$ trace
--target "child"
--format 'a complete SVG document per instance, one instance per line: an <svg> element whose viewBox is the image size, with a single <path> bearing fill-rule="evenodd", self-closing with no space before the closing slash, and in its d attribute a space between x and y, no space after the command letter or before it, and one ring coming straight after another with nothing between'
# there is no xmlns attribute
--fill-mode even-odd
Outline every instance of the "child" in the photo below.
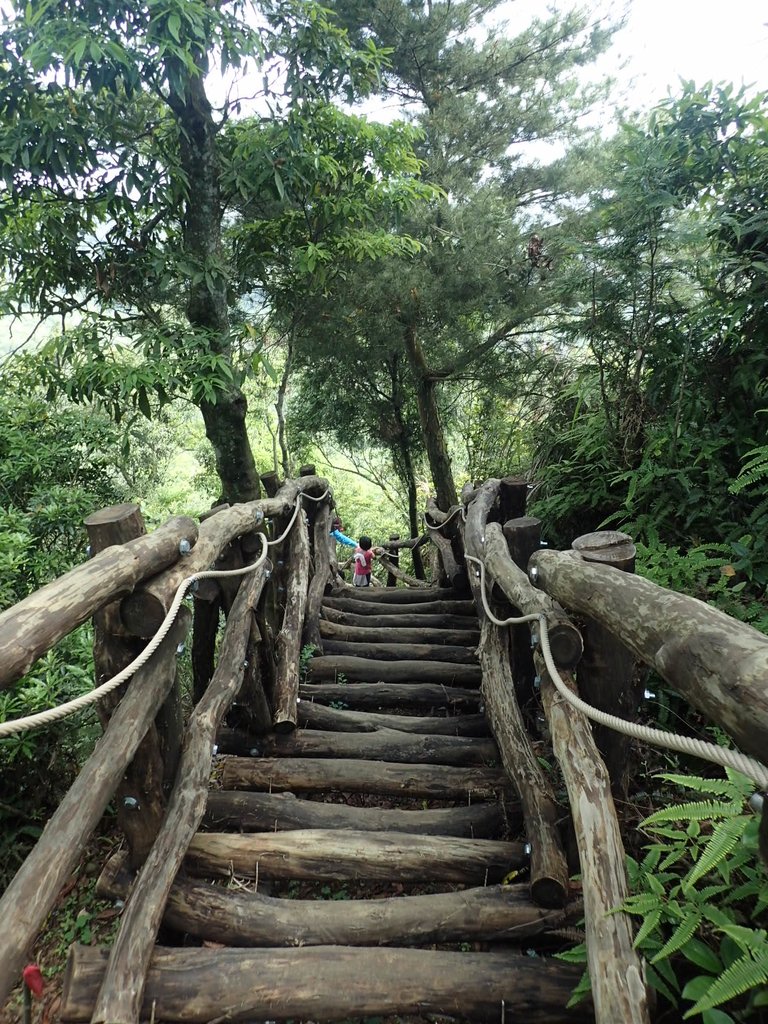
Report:
<svg viewBox="0 0 768 1024"><path fill-rule="evenodd" d="M370 586L371 568L373 558L372 543L370 537L365 536L361 536L354 553L354 566L353 585L356 587L366 587Z"/></svg>
<svg viewBox="0 0 768 1024"><path fill-rule="evenodd" d="M352 547L357 547L356 542L342 533L342 525L341 521L338 517L334 517L331 524L331 536L338 542L344 545Z"/></svg>

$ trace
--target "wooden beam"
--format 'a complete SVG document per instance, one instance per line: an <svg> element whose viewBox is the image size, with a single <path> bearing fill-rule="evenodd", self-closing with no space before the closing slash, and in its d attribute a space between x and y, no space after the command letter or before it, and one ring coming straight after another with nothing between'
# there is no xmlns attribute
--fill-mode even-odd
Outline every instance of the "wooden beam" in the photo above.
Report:
<svg viewBox="0 0 768 1024"><path fill-rule="evenodd" d="M309 561L310 551L308 529L305 516L300 509L288 538L285 573L285 606L282 624L275 641L276 669L272 700L274 729L279 732L289 732L296 727L299 680L299 660L309 577Z"/></svg>
<svg viewBox="0 0 768 1024"><path fill-rule="evenodd" d="M330 790L361 793L369 792L384 795L446 800L460 799L475 800L493 799L506 793L509 799L510 781L500 768L464 768L411 764L402 765L355 760L237 757L222 757L222 784L225 789L249 789L272 792L292 791L317 793Z"/></svg>
<svg viewBox="0 0 768 1024"><path fill-rule="evenodd" d="M345 641L359 643L369 643L376 642L387 643L447 645L476 647L480 638L479 629L456 630L433 628L377 627L353 626L322 620L320 624L320 635L328 640Z"/></svg>
<svg viewBox="0 0 768 1024"><path fill-rule="evenodd" d="M327 487L327 481L316 477L306 477L284 483L276 497L238 504L217 513L200 524L198 540L193 550L180 559L173 568L161 573L121 602L121 615L124 625L134 635L148 637L154 635L168 610L178 587L184 578L196 572L208 569L228 544L236 538L262 528L265 519L291 513L299 491L320 495Z"/></svg>
<svg viewBox="0 0 768 1024"><path fill-rule="evenodd" d="M446 686L440 683L397 683L393 684L356 682L351 683L322 683L310 682L300 687L300 697L302 702L318 701L324 703L341 701L351 708L411 707L421 705L429 707L448 707L453 708L478 705L482 699L480 691L460 687Z"/></svg>
<svg viewBox="0 0 768 1024"><path fill-rule="evenodd" d="M537 653L535 659L542 681L542 697L549 724L554 753L559 763L569 796L580 859L588 962L596 1024L648 1024L650 1018L642 959L633 946L633 928L629 915L615 912L628 894L625 866L625 854L611 793L608 773L596 747L588 719L569 705L558 695L546 669L542 655ZM564 671L560 674L571 690L577 692L570 674Z"/></svg>
<svg viewBox="0 0 768 1024"><path fill-rule="evenodd" d="M531 902L527 885L495 885L434 894L362 900L322 900L277 898L188 879L177 879L171 890L164 917L166 926L204 941L239 947L292 947L351 944L357 946L409 945L477 941L519 943L565 925L566 912L543 908ZM117 881L107 890L101 889L105 898L124 899L129 891Z"/></svg>
<svg viewBox="0 0 768 1024"><path fill-rule="evenodd" d="M444 716L446 715L416 716L364 712L327 707L302 698L298 709L300 726L337 732L374 732L382 728L386 728L411 733L423 733L440 735L486 737L490 734L484 714Z"/></svg>
<svg viewBox="0 0 768 1024"><path fill-rule="evenodd" d="M481 673L479 665L463 665L434 661L405 660L398 662L335 655L314 657L308 662L308 680L334 680L343 674L348 680L395 682L435 682L446 686L459 685L480 685Z"/></svg>
<svg viewBox="0 0 768 1024"><path fill-rule="evenodd" d="M344 640L327 640L324 644L324 654L329 656L333 655L377 659L387 661L399 661L405 659L430 661L466 665L477 665L477 655L473 647L455 645L420 643L407 643L399 641L394 643L369 641L363 642Z"/></svg>
<svg viewBox="0 0 768 1024"><path fill-rule="evenodd" d="M188 609L182 608L176 621L157 651L146 665L137 672L93 752L47 825L42 835L0 900L0 1002L1 1006L19 981L21 969L28 960L32 943L54 904L59 892L79 861L88 839L112 797L123 774L172 684L176 674L176 648L187 632L190 616Z"/></svg>
<svg viewBox="0 0 768 1024"><path fill-rule="evenodd" d="M362 626L371 629L388 628L437 629L451 629L478 630L480 625L473 607L471 614L462 614L410 612L402 613L393 609L393 614L377 615L353 613L330 607L326 603L322 610L322 620L345 625Z"/></svg>
<svg viewBox="0 0 768 1024"><path fill-rule="evenodd" d="M322 880L327 879L369 879L391 881L443 881L481 884L500 881L512 868L520 868L527 860L523 844L489 840L475 840L462 838L348 830L301 829L283 833L260 833L244 835L206 832L197 834L191 843L185 863L192 873L226 877L236 875L274 879Z"/></svg>
<svg viewBox="0 0 768 1024"><path fill-rule="evenodd" d="M241 685L243 663L250 632L251 616L267 577L267 562L243 579L225 630L216 671L205 695L198 703L189 719L177 779L162 828L127 903L93 1012L92 1021L113 1024L135 1024L139 1018L146 976L167 896L190 841L204 815L215 732Z"/></svg>
<svg viewBox="0 0 768 1024"><path fill-rule="evenodd" d="M380 616L409 614L426 615L453 615L472 616L476 613L473 604L470 600L423 600L419 597L413 600L421 591L403 591L412 601L393 602L388 595L394 592L383 588L373 593L369 599L354 597L345 598L326 597L323 603L324 608L330 608L359 614Z"/></svg>
<svg viewBox="0 0 768 1024"><path fill-rule="evenodd" d="M0 614L0 689L5 689L28 672L36 660L76 627L91 617L98 609L130 593L141 581L179 560L179 546L183 541L194 547L198 533L197 523L186 517L176 517L169 520L152 533L116 547L109 547Z"/></svg>
<svg viewBox="0 0 768 1024"><path fill-rule="evenodd" d="M646 580L611 567L583 561L573 553L541 551L533 559L542 586L573 611L594 617L624 643L639 660L653 667L687 701L728 732L743 751L764 761L768 747L768 637L695 598L675 593Z"/></svg>
<svg viewBox="0 0 768 1024"><path fill-rule="evenodd" d="M498 760L499 753L494 741L490 739L409 733L381 727L374 733L341 733L302 729L286 735L268 734L260 737L248 738L249 749L257 752L252 756L267 757L329 757L377 760L395 763L419 763L463 766L485 764ZM231 752L223 737L219 735L219 748L222 753Z"/></svg>
<svg viewBox="0 0 768 1024"><path fill-rule="evenodd" d="M290 792L268 793L233 791L211 791L203 821L210 830L236 829L242 832L281 831L296 829L354 829L360 831L382 831L476 838L497 838L505 824L505 815L499 803L479 803L468 806L422 810L395 808L362 807L300 799Z"/></svg>
<svg viewBox="0 0 768 1024"><path fill-rule="evenodd" d="M592 1019L589 1004L568 1011L564 1008L581 970L555 961L500 953L474 953L316 946L285 950L191 949L157 950L152 960L142 1012L142 1019L181 1020L200 1024L221 1018L237 1023L261 1019L333 1021L374 1016L439 1014L464 1019L499 1021L500 1006L517 1016L514 1008L523 1007L519 1017L529 1024L581 1024ZM104 969L105 952L95 947L73 946L63 985L61 1016L64 1021L89 1021Z"/></svg>
<svg viewBox="0 0 768 1024"><path fill-rule="evenodd" d="M302 635L302 645L314 647L321 652L323 644L320 623L321 607L325 590L331 578L330 549L329 540L331 517L329 505L323 501L315 516L313 526L313 571L307 594Z"/></svg>

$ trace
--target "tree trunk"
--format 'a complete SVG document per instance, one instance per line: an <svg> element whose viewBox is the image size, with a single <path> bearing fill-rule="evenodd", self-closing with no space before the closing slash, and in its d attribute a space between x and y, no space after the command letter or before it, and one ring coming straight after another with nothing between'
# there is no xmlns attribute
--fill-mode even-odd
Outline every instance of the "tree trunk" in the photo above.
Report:
<svg viewBox="0 0 768 1024"><path fill-rule="evenodd" d="M169 103L179 122L180 163L188 186L184 215L184 251L200 271L189 282L187 316L195 335L192 343L203 354L214 353L231 362L230 328L227 301L227 277L220 269L224 258L221 241L222 211L219 180L220 170L216 145L217 133L205 87L202 73L183 75L182 92L171 88ZM260 483L246 428L247 403L244 395L233 382L218 390L215 401L204 399L199 402L208 439L214 450L217 470L222 486L222 500L234 503L254 500L260 496Z"/></svg>
<svg viewBox="0 0 768 1024"><path fill-rule="evenodd" d="M430 377L423 350L417 338L415 327L412 323L404 323L404 343L414 381L418 404L423 440L436 492L437 504L445 510L459 501L453 477L450 458L448 451L437 400L436 382Z"/></svg>

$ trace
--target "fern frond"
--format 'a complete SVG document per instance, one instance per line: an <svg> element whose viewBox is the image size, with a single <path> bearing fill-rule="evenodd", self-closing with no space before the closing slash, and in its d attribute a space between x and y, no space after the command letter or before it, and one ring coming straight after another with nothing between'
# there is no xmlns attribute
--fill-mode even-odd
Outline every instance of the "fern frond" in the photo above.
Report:
<svg viewBox="0 0 768 1024"><path fill-rule="evenodd" d="M651 912L646 916L639 929L634 939L633 944L633 948L640 948L642 944L645 940L657 927L661 918L661 910L656 910Z"/></svg>
<svg viewBox="0 0 768 1024"><path fill-rule="evenodd" d="M653 825L667 822L701 820L726 817L733 812L733 808L723 802L709 801L695 801L689 803L674 805L655 812L641 822L641 828L652 828Z"/></svg>
<svg viewBox="0 0 768 1024"><path fill-rule="evenodd" d="M738 996L768 981L768 947L751 951L732 963L704 994L684 1015L684 1019L703 1012Z"/></svg>
<svg viewBox="0 0 768 1024"><path fill-rule="evenodd" d="M700 856L683 882L683 890L690 890L699 879L703 877L716 866L722 862L738 843L750 818L746 815L740 815L720 822L715 828Z"/></svg>
<svg viewBox="0 0 768 1024"><path fill-rule="evenodd" d="M692 910L686 915L665 944L651 959L651 963L655 965L661 960L665 960L678 951L692 938L700 924L703 916L701 910Z"/></svg>
<svg viewBox="0 0 768 1024"><path fill-rule="evenodd" d="M741 789L732 779L718 779L669 773L659 773L655 777L694 791L716 795L728 796L735 800L741 798ZM754 789L753 783L750 792Z"/></svg>
<svg viewBox="0 0 768 1024"><path fill-rule="evenodd" d="M661 907L662 903L657 894L653 893L641 893L636 895L632 895L626 898L621 905L612 912L624 912L632 914L646 915Z"/></svg>

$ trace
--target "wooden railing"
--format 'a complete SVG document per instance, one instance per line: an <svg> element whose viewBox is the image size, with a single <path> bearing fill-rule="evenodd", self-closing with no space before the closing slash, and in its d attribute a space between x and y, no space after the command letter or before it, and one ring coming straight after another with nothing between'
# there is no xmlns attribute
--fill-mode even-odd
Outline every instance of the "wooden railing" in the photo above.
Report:
<svg viewBox="0 0 768 1024"><path fill-rule="evenodd" d="M147 536L136 505L105 509L87 519L91 559L0 616L0 687L7 688L59 639L92 616L95 624L94 665L97 684L130 664L162 622L182 581L198 572L259 566L246 576L201 580L194 592L194 617L183 607L165 641L130 682L99 708L105 733L0 903L0 1002L16 984L31 945L109 801L115 798L133 869L143 865L110 957L93 1020L136 1020L149 958L168 891L203 812L213 747L226 713L249 734L290 731L297 726L300 649L309 643L321 651L320 606L329 580L339 580L330 528L333 498L326 483L308 467L297 481L264 480L270 497L257 502L215 509L200 523L176 517ZM607 730L595 729L556 695L533 627L497 625L484 611L488 600L501 619L519 613L544 615L559 675L590 702L623 718L634 718L642 695L643 666L653 667L676 691L758 758L768 746L768 638L693 598L675 594L635 576L633 541L621 533L599 533L576 539L570 552L541 550L539 521L526 515L527 482L512 477L465 488L459 506L443 510L428 501L424 537L387 541L382 559L389 585L425 586L425 581L405 574L396 558L404 547L416 548L415 571L421 576L421 551L433 552L432 581L473 595L482 627L480 654L486 710L507 771L518 790L531 841L531 893L545 907L559 907L565 903L569 873L562 841L564 810L534 751L529 723L540 696L567 791L579 850L594 1004L598 1021L648 1021L644 966L634 949L628 916L612 912L627 895L624 856L613 799L627 793L626 741ZM176 654L191 627L194 712L184 724ZM483 563L487 598L481 596L475 559ZM279 538L288 525L285 538L260 561L263 544ZM217 631L222 610L227 622L216 657Z"/></svg>

